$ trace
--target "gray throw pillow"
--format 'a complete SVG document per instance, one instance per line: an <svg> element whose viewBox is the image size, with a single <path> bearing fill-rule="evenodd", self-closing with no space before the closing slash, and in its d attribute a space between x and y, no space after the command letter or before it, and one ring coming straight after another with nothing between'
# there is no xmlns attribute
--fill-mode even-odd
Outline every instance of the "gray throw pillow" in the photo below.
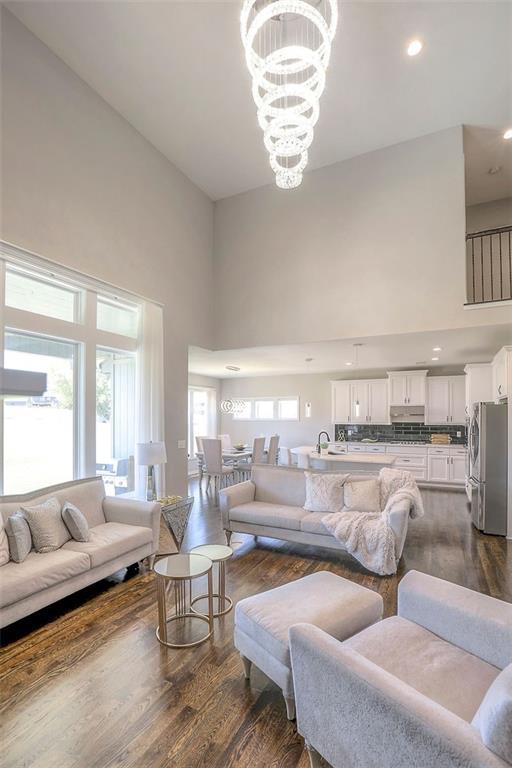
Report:
<svg viewBox="0 0 512 768"><path fill-rule="evenodd" d="M472 725L477 728L484 743L490 750L499 756L505 761L512 764L512 664L508 664L495 679L489 688L472 721Z"/></svg>
<svg viewBox="0 0 512 768"><path fill-rule="evenodd" d="M87 520L81 511L76 506L69 502L65 502L62 509L62 518L73 539L80 542L88 542L90 537L89 526Z"/></svg>
<svg viewBox="0 0 512 768"><path fill-rule="evenodd" d="M21 513L18 510L14 515L10 516L6 522L5 527L8 539L10 556L13 561L17 563L23 562L32 548L32 544L31 533L27 522Z"/></svg>
<svg viewBox="0 0 512 768"><path fill-rule="evenodd" d="M35 550L40 553L50 552L58 549L71 538L70 534L62 519L60 502L54 497L53 497L40 504L32 506L21 506L21 512L29 526Z"/></svg>

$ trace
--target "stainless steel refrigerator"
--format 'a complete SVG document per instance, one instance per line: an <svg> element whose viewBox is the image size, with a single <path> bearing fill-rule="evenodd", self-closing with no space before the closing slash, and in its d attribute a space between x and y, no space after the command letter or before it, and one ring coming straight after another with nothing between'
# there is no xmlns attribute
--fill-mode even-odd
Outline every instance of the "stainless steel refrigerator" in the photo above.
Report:
<svg viewBox="0 0 512 768"><path fill-rule="evenodd" d="M476 528L486 533L500 535L507 535L507 469L508 465L507 450L507 404L481 403L473 403L469 426L468 451L468 494L470 498L472 520Z"/></svg>

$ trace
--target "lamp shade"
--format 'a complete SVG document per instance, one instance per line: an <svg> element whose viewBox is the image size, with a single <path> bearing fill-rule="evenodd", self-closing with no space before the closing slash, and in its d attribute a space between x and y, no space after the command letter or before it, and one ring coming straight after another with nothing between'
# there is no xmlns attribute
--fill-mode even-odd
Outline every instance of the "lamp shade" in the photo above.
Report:
<svg viewBox="0 0 512 768"><path fill-rule="evenodd" d="M149 466L163 464L167 462L165 443L157 441L156 442L140 443L136 443L136 460L138 465Z"/></svg>

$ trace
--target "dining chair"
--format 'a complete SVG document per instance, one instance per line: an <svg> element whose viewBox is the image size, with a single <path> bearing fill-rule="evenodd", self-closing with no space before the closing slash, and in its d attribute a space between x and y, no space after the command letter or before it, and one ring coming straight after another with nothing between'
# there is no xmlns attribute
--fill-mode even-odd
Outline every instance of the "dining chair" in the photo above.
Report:
<svg viewBox="0 0 512 768"><path fill-rule="evenodd" d="M279 448L279 465L286 466L292 466L293 462L292 461L292 455L290 449L283 446Z"/></svg>
<svg viewBox="0 0 512 768"><path fill-rule="evenodd" d="M273 466L277 464L279 446L280 436L278 435L271 435L270 439L268 451L268 464Z"/></svg>
<svg viewBox="0 0 512 768"><path fill-rule="evenodd" d="M207 436L195 436L196 450L196 456L198 469L199 485L201 486L202 481L203 477L204 457L203 450L203 441Z"/></svg>
<svg viewBox="0 0 512 768"><path fill-rule="evenodd" d="M235 467L240 481L244 481L250 479L252 464L260 464L264 462L265 458L265 453L264 449L265 441L265 437L258 437L253 439L252 457L251 460L242 460L236 463Z"/></svg>
<svg viewBox="0 0 512 768"><path fill-rule="evenodd" d="M222 450L224 451L228 451L232 449L232 443L231 438L229 434L221 434L223 435L218 435L218 437L221 441L222 445Z"/></svg>
<svg viewBox="0 0 512 768"><path fill-rule="evenodd" d="M234 467L223 465L222 458L222 443L220 438L203 438L204 463L203 472L208 476L208 481L206 490L210 489L212 477L214 482L214 489L215 499L218 500L218 495L219 489L225 486L229 480L233 480L234 474Z"/></svg>

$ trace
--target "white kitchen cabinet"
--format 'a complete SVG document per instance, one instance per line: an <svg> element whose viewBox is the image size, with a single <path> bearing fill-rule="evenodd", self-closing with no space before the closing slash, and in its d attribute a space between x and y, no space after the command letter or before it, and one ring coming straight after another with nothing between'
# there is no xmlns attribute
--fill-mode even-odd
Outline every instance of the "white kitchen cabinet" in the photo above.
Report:
<svg viewBox="0 0 512 768"><path fill-rule="evenodd" d="M450 457L447 452L446 455L428 455L428 480L432 482L449 482L450 478Z"/></svg>
<svg viewBox="0 0 512 768"><path fill-rule="evenodd" d="M508 397L510 388L512 391L512 383L509 379L509 375L512 369L512 347L508 346L501 349L494 358L492 364L492 399L497 401L503 398Z"/></svg>
<svg viewBox="0 0 512 768"><path fill-rule="evenodd" d="M351 423L351 416L350 381L331 381L332 405L332 420L333 424L347 424Z"/></svg>
<svg viewBox="0 0 512 768"><path fill-rule="evenodd" d="M418 371L388 372L389 386L389 405L394 406L412 405L419 406L425 406L425 385L427 370L421 370Z"/></svg>
<svg viewBox="0 0 512 768"><path fill-rule="evenodd" d="M455 424L465 424L466 420L465 401L465 376L449 376L447 377L427 377L426 424L432 425Z"/></svg>
<svg viewBox="0 0 512 768"><path fill-rule="evenodd" d="M464 369L465 373L465 395L466 415L470 416L473 403L480 402L488 402L494 399L493 394L492 371L492 365L488 363L467 364Z"/></svg>
<svg viewBox="0 0 512 768"><path fill-rule="evenodd" d="M352 381L350 389L351 423L354 424L361 424L368 423L368 383L365 381Z"/></svg>
<svg viewBox="0 0 512 768"><path fill-rule="evenodd" d="M453 455L449 458L451 459L450 470L450 480L464 485L466 477L466 455Z"/></svg>
<svg viewBox="0 0 512 768"><path fill-rule="evenodd" d="M375 424L385 424L389 423L390 419L388 395L388 382L384 379L376 379L368 382L368 422Z"/></svg>

